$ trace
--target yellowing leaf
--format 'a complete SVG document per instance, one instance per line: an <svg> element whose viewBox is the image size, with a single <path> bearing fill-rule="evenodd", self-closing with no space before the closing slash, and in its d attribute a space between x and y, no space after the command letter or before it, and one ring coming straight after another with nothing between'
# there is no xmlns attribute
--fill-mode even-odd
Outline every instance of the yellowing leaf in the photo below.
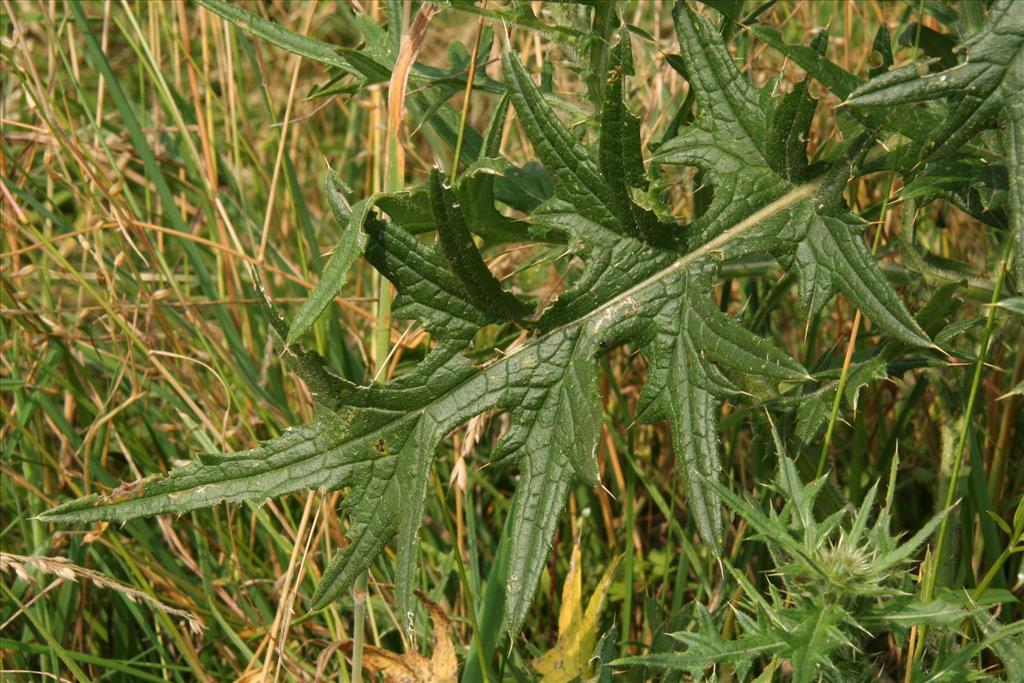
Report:
<svg viewBox="0 0 1024 683"><path fill-rule="evenodd" d="M534 660L533 667L541 676L542 683L566 683L580 676L586 676L590 670L590 661L597 639L598 619L605 603L606 597L620 560L621 556L616 557L606 570L594 592L591 596L584 612L582 597L581 548L578 537L573 548L569 571L564 583L558 621L559 635L555 647Z"/></svg>
<svg viewBox="0 0 1024 683"><path fill-rule="evenodd" d="M363 646L363 664L365 669L373 673L384 673L387 683L456 683L458 668L454 646L448 632L449 620L441 608L417 590L416 595L429 611L434 627L434 653L429 659L414 650L400 655L388 650L371 646ZM341 648L346 654L351 655L353 643L347 642Z"/></svg>

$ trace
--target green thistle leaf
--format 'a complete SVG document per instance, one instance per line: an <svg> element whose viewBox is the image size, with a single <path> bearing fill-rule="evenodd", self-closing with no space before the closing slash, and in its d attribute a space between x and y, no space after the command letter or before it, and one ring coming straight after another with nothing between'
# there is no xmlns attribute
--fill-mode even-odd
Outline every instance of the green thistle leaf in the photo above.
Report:
<svg viewBox="0 0 1024 683"><path fill-rule="evenodd" d="M930 342L881 273L860 236L861 225L841 204L850 161L842 158L823 177L807 178L806 155L797 144L810 105L805 98L788 103L793 112L766 117L771 98L737 71L717 29L682 2L673 17L700 116L657 150L656 162L700 167L715 190L709 210L688 226L663 221L632 198L649 190L639 144L638 123L625 106L629 53L627 32L611 52L597 153L584 146L564 127L516 56L506 51L502 61L508 97L555 191L528 216L533 234L562 235L586 266L580 277L554 304L530 319L528 306L503 289L487 268L470 235L497 213L483 176L471 171L450 190L435 177L428 194L441 242L429 245L401 225L401 211L391 212L392 222L371 214L368 199L347 220L346 246L291 331L266 304L276 334L290 340L284 356L310 385L318 400L317 419L249 451L204 457L163 477L147 479L135 487L68 503L40 515L44 521L83 523L193 510L226 501L259 501L304 489L348 489L344 504L350 519L349 544L331 564L312 603L319 608L334 599L394 540L397 548L396 596L402 615L411 610L418 536L434 450L447 433L485 411L510 412L510 426L492 456L517 468L521 475L513 508L505 618L510 632L519 630L532 603L558 516L573 484L598 484L597 452L602 414L596 357L614 344L634 343L649 360L650 375L640 400L640 418L669 421L677 465L698 531L713 549L721 550L723 487L719 484L718 417L723 399L741 394L743 375L763 376L778 388L809 378L805 370L773 343L754 334L721 312L710 297L723 261L769 252L802 277L801 295L809 311L824 305L835 288L850 297L878 326L906 345L928 347ZM331 375L320 358L295 342L337 291L351 257L364 247L364 257L398 290L393 315L422 323L435 345L414 369L392 380L361 387ZM481 327L516 320L532 334L521 344L475 367L464 354ZM463 206L472 183L486 191L480 205ZM410 204L416 222L422 221L422 190ZM496 146L484 141L478 163L496 153Z"/></svg>

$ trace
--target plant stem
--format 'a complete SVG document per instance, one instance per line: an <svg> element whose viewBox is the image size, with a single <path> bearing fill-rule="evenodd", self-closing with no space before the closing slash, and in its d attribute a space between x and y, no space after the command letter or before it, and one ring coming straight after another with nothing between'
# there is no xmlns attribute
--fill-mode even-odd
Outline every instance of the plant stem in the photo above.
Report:
<svg viewBox="0 0 1024 683"><path fill-rule="evenodd" d="M473 632L473 646L476 650L481 664L480 671L483 683L490 683L489 674L490 663L487 661L479 627L474 601L472 589L466 572L461 550L456 542L456 532L450 518L450 513L440 480L435 471L434 481L435 485L435 492L444 513L442 517L446 528L455 546L453 550L460 582L467 594L469 607L467 611Z"/></svg>
<svg viewBox="0 0 1024 683"><path fill-rule="evenodd" d="M373 378L379 376L388 353L391 302L390 285L384 277L375 271L373 281L377 302L375 327L372 335L371 350L373 365ZM365 642L365 617L369 570L359 574L352 587L353 611L352 654L351 663L352 683L363 683L363 657ZM390 153L390 136L385 136L383 151L381 147L382 142L379 130L380 118L383 110L386 119L391 120L386 114L380 90L374 90L372 94L372 111L370 119L370 130L373 160L370 181L372 192L379 192L387 182L386 177L391 165L385 160ZM380 5L375 3L371 11L371 16L375 21L379 21ZM393 16L391 20L401 20Z"/></svg>
<svg viewBox="0 0 1024 683"><path fill-rule="evenodd" d="M1024 528L1018 526L1013 529L1013 536L1007 546L990 568L982 580L974 590L971 596L973 601L978 601L983 595L985 591L1001 570L1003 566L1014 552L1020 552L1020 548L1016 545L1017 541L1024 533Z"/></svg>
<svg viewBox="0 0 1024 683"><path fill-rule="evenodd" d="M1006 272L1007 259L1003 258L992 299L992 305L989 309L984 333L975 367L963 424L957 445L950 482L943 508L947 510L953 505L957 487L956 484L962 464L974 406L979 392L987 352L995 326L997 308L994 304L998 301L1004 276ZM924 600L930 600L934 591L938 565L948 527L948 515L945 515L940 526L936 543L932 571L926 577L923 594Z"/></svg>
<svg viewBox="0 0 1024 683"><path fill-rule="evenodd" d="M356 580L352 590L353 602L353 616L352 683L362 683L363 653L365 641L365 614L368 585L368 571L362 573Z"/></svg>
<svg viewBox="0 0 1024 683"><path fill-rule="evenodd" d="M478 56L484 19L482 15L479 21L475 40L471 55L469 69L460 118L460 122L450 175L450 181L453 185L457 180L465 129L466 127L471 96L475 80L475 74L478 62Z"/></svg>
<svg viewBox="0 0 1024 683"><path fill-rule="evenodd" d="M997 303L1000 297L1012 245L1012 241L1008 241L1007 252L1003 257L987 316L986 325L975 365L971 387L963 418L963 423L953 459L953 467L950 477L942 512L943 518L940 525L932 558L923 578L921 597L922 602L929 602L933 597L949 524L949 510L953 505L971 423L975 404L980 387L986 357L996 320ZM908 667L922 655L926 631L926 626L920 625L918 629L916 645L908 662Z"/></svg>
<svg viewBox="0 0 1024 683"><path fill-rule="evenodd" d="M396 192L404 187L404 152L400 136L401 126L404 116L404 101L408 76L424 38L427 24L436 10L430 5L424 5L419 11L407 32L403 26L401 45L388 88L387 125L385 141L383 184L384 192ZM392 298L391 283L382 277L377 279L377 323L373 336L373 354L375 378L387 379L386 365L389 354ZM353 640L353 683L361 683L362 656L364 643L364 623L368 571L358 578L353 588L355 626ZM403 21L399 16L390 16L389 21ZM375 164L379 164L381 155L374 153Z"/></svg>

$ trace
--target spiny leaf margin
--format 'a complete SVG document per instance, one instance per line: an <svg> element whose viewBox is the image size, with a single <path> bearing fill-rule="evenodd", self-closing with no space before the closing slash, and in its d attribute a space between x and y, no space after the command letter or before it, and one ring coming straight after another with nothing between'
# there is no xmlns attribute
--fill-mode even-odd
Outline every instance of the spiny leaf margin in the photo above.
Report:
<svg viewBox="0 0 1024 683"><path fill-rule="evenodd" d="M498 320L471 296L442 253L381 218L365 216L366 258L399 289L394 313L421 320L438 341L415 370L390 382L361 387L328 375L313 354L297 349L305 373L324 386L316 420L246 452L200 456L196 462L138 486L69 503L40 515L44 521L87 522L193 510L228 500L259 500L299 490L352 488L345 501L351 520L349 546L331 563L313 605L327 604L397 536L397 600L402 611L410 607L416 547L433 450L445 434L485 410L508 410L513 425L495 451L517 462L522 475L514 510L506 621L512 633L520 628L534 593L557 517L573 481L595 483L601 407L596 391L596 356L614 343L635 340L658 368L645 392L646 419L669 419L677 458L702 536L717 549L721 544L720 496L706 483L717 478L717 409L724 397L739 393L734 374L759 374L779 382L807 379L801 365L716 310L709 297L721 261L764 250L791 256L815 229L819 239L839 233L866 251L842 216L817 213L836 203L841 186L821 178L794 185L774 174L764 160L764 96L739 74L710 24L681 3L674 14L690 73L702 62L714 67L693 85L703 118L658 152L663 162L699 164L712 175L717 197L707 215L689 227L660 225L612 187L625 178L603 178L600 167L610 168L569 136L513 53L502 56L507 86L528 136L555 182L556 196L530 214L535 227L570 233L587 264L583 279L538 318L539 333L520 347L477 368L461 355L477 330ZM914 346L930 344L890 289L883 289L882 308L896 309L889 318L878 315L878 324ZM750 180L750 195L730 202L723 191ZM616 126L631 125L626 112L608 117ZM815 264L822 254L811 248L802 263ZM636 152L622 149L623 160L635 166ZM714 134L724 131L741 134L716 142ZM555 416L579 426L566 431Z"/></svg>

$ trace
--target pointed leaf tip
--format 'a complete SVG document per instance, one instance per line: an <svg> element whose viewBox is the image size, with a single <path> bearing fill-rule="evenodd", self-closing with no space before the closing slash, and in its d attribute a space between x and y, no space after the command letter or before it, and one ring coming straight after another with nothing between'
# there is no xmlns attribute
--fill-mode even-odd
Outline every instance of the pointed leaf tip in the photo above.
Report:
<svg viewBox="0 0 1024 683"><path fill-rule="evenodd" d="M342 234L325 268L320 281L307 300L303 303L289 327L286 339L286 345L294 344L311 328L333 299L344 288L348 272L354 262L362 256L367 244L367 236L362 227L374 203L373 198L361 201L350 209L342 191L344 185L333 172L328 174L324 184L324 193L336 222Z"/></svg>

